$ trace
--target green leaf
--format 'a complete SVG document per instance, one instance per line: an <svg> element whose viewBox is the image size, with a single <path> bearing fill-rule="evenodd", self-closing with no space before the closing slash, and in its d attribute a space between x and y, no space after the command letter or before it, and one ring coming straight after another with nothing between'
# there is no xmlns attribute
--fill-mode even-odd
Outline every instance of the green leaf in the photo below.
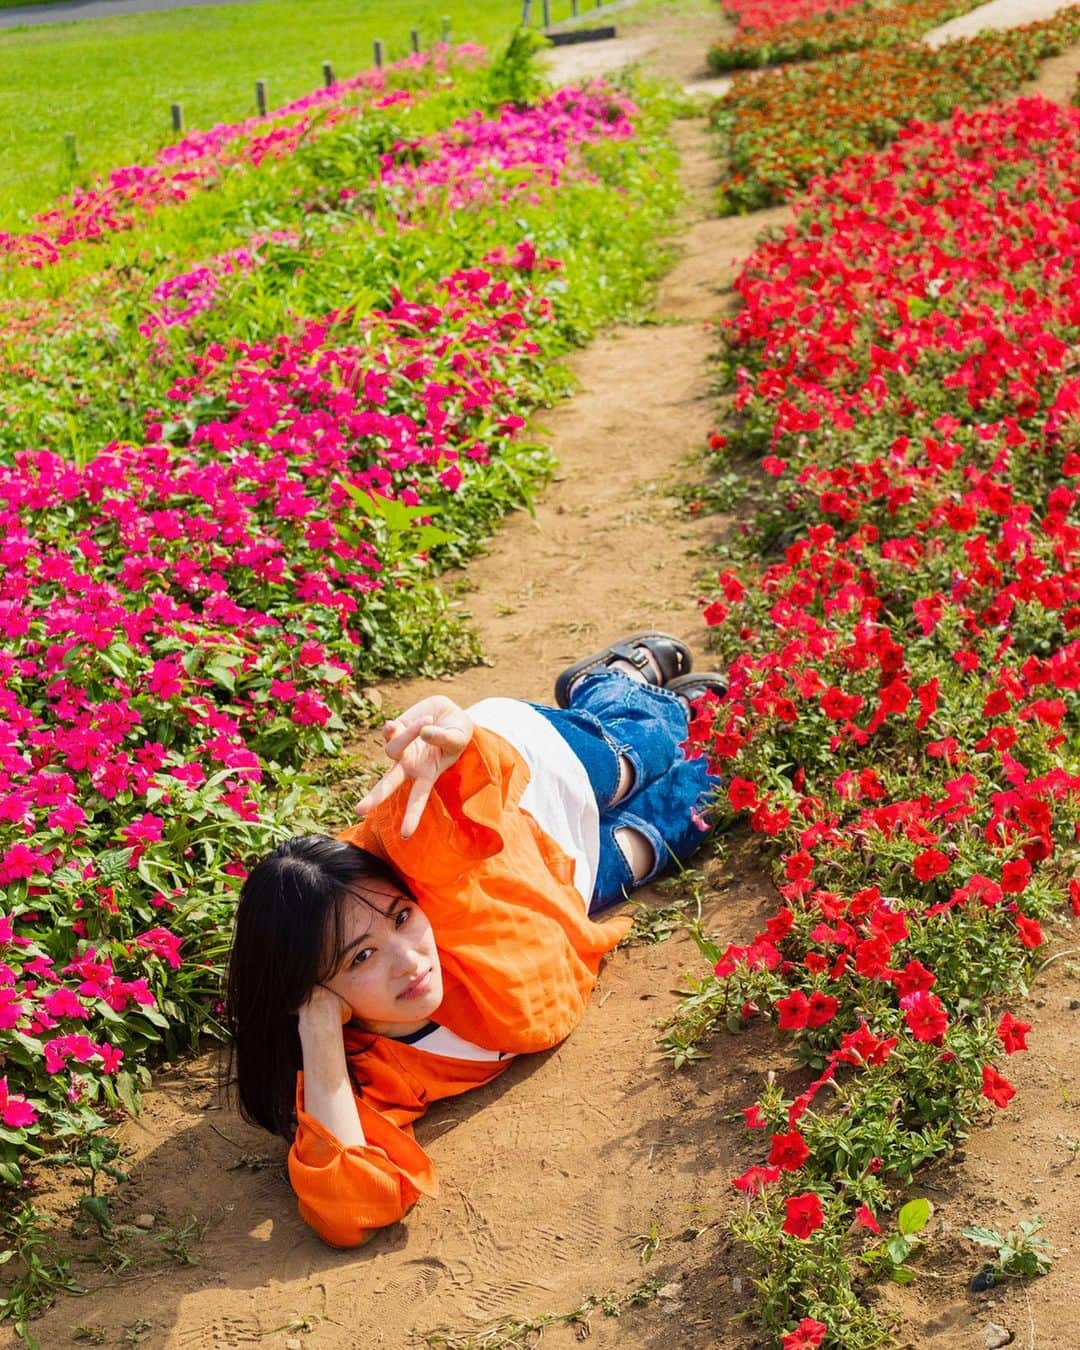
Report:
<svg viewBox="0 0 1080 1350"><path fill-rule="evenodd" d="M933 1211L931 1202L923 1196L907 1202L901 1209L898 1216L898 1225L900 1233L907 1236L920 1232L928 1223Z"/></svg>
<svg viewBox="0 0 1080 1350"><path fill-rule="evenodd" d="M913 1283L916 1277L914 1272L907 1268L900 1266L894 1266L889 1272L889 1277L895 1282L902 1285L907 1285Z"/></svg>
<svg viewBox="0 0 1080 1350"><path fill-rule="evenodd" d="M914 1245L910 1239L898 1233L892 1236L886 1245L886 1252L895 1266L902 1265L910 1254Z"/></svg>
<svg viewBox="0 0 1080 1350"><path fill-rule="evenodd" d="M104 1196L82 1196L79 1203L80 1209L95 1221L103 1234L113 1227L107 1201Z"/></svg>

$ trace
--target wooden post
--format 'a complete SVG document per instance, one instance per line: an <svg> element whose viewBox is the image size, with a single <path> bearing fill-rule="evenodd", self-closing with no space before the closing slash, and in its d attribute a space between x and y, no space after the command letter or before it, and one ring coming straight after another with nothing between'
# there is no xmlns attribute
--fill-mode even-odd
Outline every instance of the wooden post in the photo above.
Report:
<svg viewBox="0 0 1080 1350"><path fill-rule="evenodd" d="M551 23L550 12L550 0L542 0L543 22L543 27L545 30L549 28Z"/></svg>
<svg viewBox="0 0 1080 1350"><path fill-rule="evenodd" d="M174 102L170 106L172 128L175 133L179 133L183 131L183 113L181 104Z"/></svg>
<svg viewBox="0 0 1080 1350"><path fill-rule="evenodd" d="M69 169L76 169L79 165L79 161L75 133L71 132L65 132L64 137L65 155Z"/></svg>
<svg viewBox="0 0 1080 1350"><path fill-rule="evenodd" d="M381 40L375 40L373 45L374 61L376 68L382 68L383 62L383 45Z"/></svg>
<svg viewBox="0 0 1080 1350"><path fill-rule="evenodd" d="M523 27L529 27L531 18L531 0L523 0L522 11L522 18L521 22Z"/></svg>
<svg viewBox="0 0 1080 1350"><path fill-rule="evenodd" d="M324 87L329 89L334 83L334 76L332 64L329 60L322 63L322 68Z"/></svg>
<svg viewBox="0 0 1080 1350"><path fill-rule="evenodd" d="M448 45L450 34L450 21L449 16L443 15L441 25L441 40L443 45Z"/></svg>
<svg viewBox="0 0 1080 1350"><path fill-rule="evenodd" d="M262 79L258 79L255 84L256 99L257 109L260 116L265 116L267 112L267 82Z"/></svg>
<svg viewBox="0 0 1080 1350"><path fill-rule="evenodd" d="M420 37L418 29L410 29L410 35L411 47L414 54L418 54L420 51Z"/></svg>
<svg viewBox="0 0 1080 1350"><path fill-rule="evenodd" d="M571 7L572 17L577 18L579 11L579 0L571 0Z"/></svg>

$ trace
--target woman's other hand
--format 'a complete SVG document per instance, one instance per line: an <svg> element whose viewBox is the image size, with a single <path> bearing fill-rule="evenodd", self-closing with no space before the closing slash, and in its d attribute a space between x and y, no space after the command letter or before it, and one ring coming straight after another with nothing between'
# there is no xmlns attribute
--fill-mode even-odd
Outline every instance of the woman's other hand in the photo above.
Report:
<svg viewBox="0 0 1080 1350"><path fill-rule="evenodd" d="M308 1033L323 1034L350 1021L353 1015L353 1010L347 1002L324 985L316 984L297 1011L299 1019L299 1029L302 1040Z"/></svg>
<svg viewBox="0 0 1080 1350"><path fill-rule="evenodd" d="M383 733L386 753L395 764L357 805L357 813L363 816L389 797L407 780L412 783L401 827L401 837L408 838L414 833L437 778L456 762L472 738L473 724L465 712L446 696L434 695L415 704L398 717L384 724Z"/></svg>

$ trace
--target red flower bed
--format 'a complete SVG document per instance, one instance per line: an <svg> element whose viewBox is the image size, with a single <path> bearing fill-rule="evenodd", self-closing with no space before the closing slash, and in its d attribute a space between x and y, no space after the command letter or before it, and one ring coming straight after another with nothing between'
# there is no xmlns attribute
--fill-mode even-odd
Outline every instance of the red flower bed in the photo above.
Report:
<svg viewBox="0 0 1080 1350"><path fill-rule="evenodd" d="M952 41L937 49L919 44L903 43L831 58L808 66L786 66L756 75L739 77L711 111L725 168L719 196L721 213L736 213L778 202L809 184L815 176L836 169L848 156L888 145L912 118L931 120L948 117L956 107L973 107L1007 95L1036 73L1039 61L1080 38L1080 4L1049 19L1021 27Z"/></svg>
<svg viewBox="0 0 1080 1350"><path fill-rule="evenodd" d="M822 17L865 5L865 0L726 0L725 11L737 22L740 32L749 31L764 33L809 19Z"/></svg>
<svg viewBox="0 0 1080 1350"><path fill-rule="evenodd" d="M870 7L864 4L815 10L806 16L801 15L779 25L745 28L742 24L735 38L714 43L707 52L708 66L715 72L764 66L792 60L815 59L834 53L889 46L916 38L952 18L976 8L984 0L898 0L894 5Z"/></svg>
<svg viewBox="0 0 1080 1350"><path fill-rule="evenodd" d="M853 1295L848 1262L860 1245L847 1234L853 1218L888 1208L888 1183L949 1149L957 1131L988 1104L1005 1109L1015 1091L993 1060L1024 1049L1030 1026L991 1005L1015 997L1035 968L1046 922L1067 899L1080 914L1077 850L1080 779L1063 756L1080 710L1080 387L1073 354L1080 331L1080 169L1080 114L1033 98L936 126L914 126L885 154L854 160L816 189L794 224L754 253L736 284L744 305L728 331L740 429L728 441L759 453L778 495L758 552L721 574L722 593L707 611L730 668L731 692L715 718L704 708L695 727L698 744L729 778L728 799L774 855L781 906L750 943L709 950L716 970L694 1006L698 1031L722 1018L770 1017L793 1034L794 1057L812 1072L792 1100L773 1082L746 1117L772 1139L735 1186L758 1199L739 1229L761 1257L765 1322L806 1344L806 1319L828 1327L830 1345L876 1345L873 1317Z"/></svg>

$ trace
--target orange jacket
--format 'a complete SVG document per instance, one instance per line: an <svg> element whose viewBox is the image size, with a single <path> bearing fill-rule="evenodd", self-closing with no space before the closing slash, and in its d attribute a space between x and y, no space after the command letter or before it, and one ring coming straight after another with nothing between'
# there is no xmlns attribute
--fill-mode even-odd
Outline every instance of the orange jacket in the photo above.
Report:
<svg viewBox="0 0 1080 1350"><path fill-rule="evenodd" d="M408 785L341 836L389 860L401 872L433 926L443 970L444 998L435 1020L469 1041L489 1049L519 1053L544 1050L560 1042L579 1021L596 981L601 960L625 935L632 921L627 915L599 924L588 919L581 894L573 887L573 862L518 804L530 774L518 751L494 733L479 727L462 756L437 782L415 833L406 841L399 836ZM437 1180L433 1165L413 1138L411 1125L432 1101L462 1092L494 1078L510 1061L465 1061L431 1053L347 1026L346 1050L366 1146L346 1148L303 1109L302 1074L298 1086L298 1126L288 1166L303 1218L334 1246L357 1246L377 1228L398 1221L421 1194L436 1194Z"/></svg>

